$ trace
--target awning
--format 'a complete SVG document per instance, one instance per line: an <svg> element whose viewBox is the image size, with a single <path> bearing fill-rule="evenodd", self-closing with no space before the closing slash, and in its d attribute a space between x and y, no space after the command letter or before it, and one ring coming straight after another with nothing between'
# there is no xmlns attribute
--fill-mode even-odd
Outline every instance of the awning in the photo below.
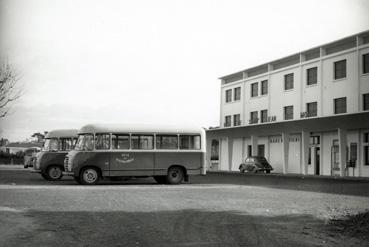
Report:
<svg viewBox="0 0 369 247"><path fill-rule="evenodd" d="M270 123L263 123L259 124L235 127L212 129L207 130L206 133L208 138L215 137L245 137L253 135L261 136L274 135L278 135L284 132L287 133L299 133L303 131L314 132L324 132L337 130L339 128L347 130L360 129L369 128L369 112L361 112L363 113L348 114L344 114L325 117L313 117L295 120L286 121Z"/></svg>

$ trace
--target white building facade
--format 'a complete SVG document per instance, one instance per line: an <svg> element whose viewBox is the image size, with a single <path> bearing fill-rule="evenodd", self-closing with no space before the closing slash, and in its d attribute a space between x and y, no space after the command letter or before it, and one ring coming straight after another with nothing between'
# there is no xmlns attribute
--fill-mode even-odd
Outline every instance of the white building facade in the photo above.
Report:
<svg viewBox="0 0 369 247"><path fill-rule="evenodd" d="M369 31L367 31L327 44L249 69L221 77L220 127L208 130L207 135L209 150L213 140L219 141L219 159L217 163L211 162L209 156L208 163L210 168L220 170L237 171L239 165L247 156L256 155L261 155L266 157L277 173L286 173L341 176L354 176L369 177Z"/></svg>

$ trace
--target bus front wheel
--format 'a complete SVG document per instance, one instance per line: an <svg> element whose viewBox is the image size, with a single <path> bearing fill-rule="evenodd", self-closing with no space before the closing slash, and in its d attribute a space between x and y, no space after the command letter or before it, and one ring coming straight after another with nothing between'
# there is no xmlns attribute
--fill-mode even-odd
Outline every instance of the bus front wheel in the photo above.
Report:
<svg viewBox="0 0 369 247"><path fill-rule="evenodd" d="M45 174L45 178L50 181L54 181L59 180L63 177L62 171L63 172L62 168L61 167L56 165L49 166Z"/></svg>
<svg viewBox="0 0 369 247"><path fill-rule="evenodd" d="M170 167L168 171L167 178L166 176L167 183L172 184L179 184L183 181L184 177L184 172L182 168L177 166L172 166L174 167Z"/></svg>
<svg viewBox="0 0 369 247"><path fill-rule="evenodd" d="M96 168L92 167L88 167L88 168L83 169L81 173L80 174L80 180L82 184L87 185L92 185L97 184L100 178L99 172Z"/></svg>

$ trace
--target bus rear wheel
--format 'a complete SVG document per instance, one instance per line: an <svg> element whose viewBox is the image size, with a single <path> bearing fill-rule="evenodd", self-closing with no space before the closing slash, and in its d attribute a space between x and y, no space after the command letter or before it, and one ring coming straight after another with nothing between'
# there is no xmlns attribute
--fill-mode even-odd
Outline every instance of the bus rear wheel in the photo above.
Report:
<svg viewBox="0 0 369 247"><path fill-rule="evenodd" d="M92 167L88 167L88 168L83 169L80 174L80 180L82 184L87 185L92 185L97 184L100 178L99 172L96 168Z"/></svg>
<svg viewBox="0 0 369 247"><path fill-rule="evenodd" d="M45 174L45 178L50 181L54 181L59 180L63 177L62 171L63 172L62 168L60 166L52 165L53 166L49 166Z"/></svg>
<svg viewBox="0 0 369 247"><path fill-rule="evenodd" d="M166 176L154 176L154 180L159 184L165 184L166 182Z"/></svg>
<svg viewBox="0 0 369 247"><path fill-rule="evenodd" d="M179 184L183 181L184 177L184 172L182 168L177 166L174 166L169 168L168 173L166 179L167 183L172 184Z"/></svg>

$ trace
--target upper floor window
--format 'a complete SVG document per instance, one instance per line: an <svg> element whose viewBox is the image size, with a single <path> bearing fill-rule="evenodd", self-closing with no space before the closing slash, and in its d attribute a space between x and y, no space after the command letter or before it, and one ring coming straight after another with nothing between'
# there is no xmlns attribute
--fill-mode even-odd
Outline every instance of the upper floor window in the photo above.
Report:
<svg viewBox="0 0 369 247"><path fill-rule="evenodd" d="M317 67L312 67L314 68L307 69L307 85L312 85L317 84Z"/></svg>
<svg viewBox="0 0 369 247"><path fill-rule="evenodd" d="M241 124L240 114L235 114L233 117L234 122L233 125L236 126L240 126Z"/></svg>
<svg viewBox="0 0 369 247"><path fill-rule="evenodd" d="M312 103L307 103L307 111L308 117L313 117L317 116L317 102L310 102Z"/></svg>
<svg viewBox="0 0 369 247"><path fill-rule="evenodd" d="M268 80L263 80L265 81L261 81L261 95L265 95L268 94Z"/></svg>
<svg viewBox="0 0 369 247"><path fill-rule="evenodd" d="M236 87L238 88L234 88L234 101L237 101L241 99L241 87Z"/></svg>
<svg viewBox="0 0 369 247"><path fill-rule="evenodd" d="M346 78L346 58L345 60L341 60L336 62L334 62L334 78L335 80L343 78Z"/></svg>
<svg viewBox="0 0 369 247"><path fill-rule="evenodd" d="M178 136L176 135L156 135L156 149L178 149Z"/></svg>
<svg viewBox="0 0 369 247"><path fill-rule="evenodd" d="M225 97L226 102L231 102L232 100L232 89L227 90L225 91L226 95L226 99Z"/></svg>
<svg viewBox="0 0 369 247"><path fill-rule="evenodd" d="M110 149L110 134L96 134L95 137L95 149L104 149L102 150Z"/></svg>
<svg viewBox="0 0 369 247"><path fill-rule="evenodd" d="M363 56L363 62L362 60L363 64L363 74L369 73L369 53L365 54Z"/></svg>
<svg viewBox="0 0 369 247"><path fill-rule="evenodd" d="M289 90L294 88L294 74L292 73L290 74L288 74L284 75L284 90Z"/></svg>
<svg viewBox="0 0 369 247"><path fill-rule="evenodd" d="M347 106L346 97L341 97L343 98L338 98L334 99L334 112L335 114L346 113L347 111Z"/></svg>
<svg viewBox="0 0 369 247"><path fill-rule="evenodd" d="M225 121L224 126L227 127L231 126L231 117L232 116L229 115L225 116Z"/></svg>
<svg viewBox="0 0 369 247"><path fill-rule="evenodd" d="M369 93L367 94L363 94L363 109L364 111L369 110Z"/></svg>
<svg viewBox="0 0 369 247"><path fill-rule="evenodd" d="M266 110L262 110L260 111L261 119L261 123L263 123L267 122L268 115L268 111Z"/></svg>
<svg viewBox="0 0 369 247"><path fill-rule="evenodd" d="M258 83L256 82L257 83L252 83L251 86L251 97L255 97L258 96Z"/></svg>
<svg viewBox="0 0 369 247"><path fill-rule="evenodd" d="M293 106L285 106L284 109L284 120L288 120L293 119Z"/></svg>
<svg viewBox="0 0 369 247"><path fill-rule="evenodd" d="M258 112L256 111L252 111L254 112L250 112L250 119L249 123L252 124L257 123L258 121Z"/></svg>
<svg viewBox="0 0 369 247"><path fill-rule="evenodd" d="M134 149L142 149L146 150L149 149L153 149L154 145L154 136L152 135L142 135L134 134L136 135L131 135L131 148Z"/></svg>
<svg viewBox="0 0 369 247"><path fill-rule="evenodd" d="M130 147L130 143L129 134L112 134L112 148L115 149L129 149Z"/></svg>

